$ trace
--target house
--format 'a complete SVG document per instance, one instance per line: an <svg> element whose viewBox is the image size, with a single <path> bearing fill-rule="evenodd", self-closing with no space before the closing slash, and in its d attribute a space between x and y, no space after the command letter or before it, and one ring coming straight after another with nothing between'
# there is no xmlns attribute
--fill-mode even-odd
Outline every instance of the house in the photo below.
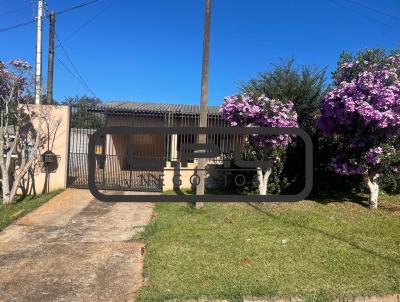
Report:
<svg viewBox="0 0 400 302"><path fill-rule="evenodd" d="M173 189L175 185L173 180L179 175L182 189L191 187L190 178L197 165L195 160L190 161L186 167L179 164L181 157L181 148L183 144L195 143L198 135L156 134L108 134L96 143L96 182L99 188L108 189L142 191L162 191ZM79 115L81 125L71 131L70 144L70 154L68 179L72 185L83 187L87 184L87 147L88 139L94 131L93 122L96 121L95 125L107 126L154 127L187 127L199 125L199 106L195 105L175 104L165 104L134 102L110 102L96 107L87 109L87 115L83 118ZM222 127L227 126L220 115L218 106L208 106L208 127ZM212 141L219 146L221 152L227 152L232 149L234 142L230 137L213 135L208 137L208 141ZM131 162L139 163L144 161L161 161L165 164L158 170L139 167ZM210 186L215 185L209 176L206 185ZM72 110L71 119L74 124L74 115ZM212 164L221 164L219 161Z"/></svg>

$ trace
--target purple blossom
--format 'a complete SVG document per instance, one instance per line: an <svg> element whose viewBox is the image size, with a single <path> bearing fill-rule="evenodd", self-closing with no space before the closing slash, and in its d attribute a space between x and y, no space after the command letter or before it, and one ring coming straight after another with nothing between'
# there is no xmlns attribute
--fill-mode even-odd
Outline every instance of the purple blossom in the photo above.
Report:
<svg viewBox="0 0 400 302"><path fill-rule="evenodd" d="M364 167L358 166L355 164L353 164L348 161L343 157L342 156L338 156L332 160L331 166L336 173L344 176L357 175L361 175L365 174L366 170Z"/></svg>
<svg viewBox="0 0 400 302"><path fill-rule="evenodd" d="M31 68L27 62L20 60L13 60L6 65L4 62L0 61L0 107L3 98L16 97L21 97L26 91L28 86L27 75L27 71Z"/></svg>
<svg viewBox="0 0 400 302"><path fill-rule="evenodd" d="M364 63L366 70L357 74L350 80L341 82L333 89L327 93L321 101L321 117L318 123L320 129L328 136L335 136L341 143L341 156L332 159L332 167L335 172L344 175L364 174L371 168L378 169L382 163L394 157L399 150L398 142L400 138L400 81L398 75L400 71L400 56L396 55L388 58L388 62L380 69L377 64ZM350 63L345 63L340 67L345 72L357 67L358 62Z"/></svg>
<svg viewBox="0 0 400 302"><path fill-rule="evenodd" d="M20 59L16 59L9 62L9 64L13 66L18 69L27 70L31 69L31 66L25 61Z"/></svg>
<svg viewBox="0 0 400 302"><path fill-rule="evenodd" d="M237 95L229 96L224 99L224 103L220 110L222 117L233 127L237 126L246 127L293 127L298 127L297 118L297 114L293 109L294 105L291 101L286 104L276 100L270 99L264 96L258 98L254 98L249 95L244 94L242 95ZM288 145L291 141L290 135L284 134L285 135L271 136L266 136L256 135L251 137L251 143L258 148L262 148L267 144L272 144L278 147L283 147Z"/></svg>
<svg viewBox="0 0 400 302"><path fill-rule="evenodd" d="M381 158L383 151L382 147L378 147L371 148L365 155L364 157L367 163L371 164L372 165L376 165L380 163L381 163Z"/></svg>

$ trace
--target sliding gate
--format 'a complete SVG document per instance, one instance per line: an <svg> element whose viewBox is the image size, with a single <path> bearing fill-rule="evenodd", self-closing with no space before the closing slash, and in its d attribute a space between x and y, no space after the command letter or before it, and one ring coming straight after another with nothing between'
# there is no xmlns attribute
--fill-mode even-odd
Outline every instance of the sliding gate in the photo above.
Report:
<svg viewBox="0 0 400 302"><path fill-rule="evenodd" d="M172 162L180 160L180 145L196 142L197 136L190 134L177 136L164 134L157 135L137 134L124 135L114 134L108 134L96 142L95 154L96 160L95 181L98 189L111 190L134 191L161 192L163 187L163 171L145 170L134 169L130 163L129 158L139 161L155 161ZM119 126L140 127L193 127L199 125L199 113L191 111L183 113L179 110L169 111L154 111L128 108L100 106L90 107L70 106L70 129L68 172L68 186L78 188L88 188L88 147L90 137L99 129L103 127ZM225 125L218 113L208 114L208 126L213 127L220 127ZM221 147L225 144L222 137L207 137Z"/></svg>
<svg viewBox="0 0 400 302"><path fill-rule="evenodd" d="M96 142L96 185L98 189L109 190L156 192L162 192L162 179L163 171L151 171L132 169L126 161L129 154L129 145L135 140L135 155L146 160L163 159L168 155L166 145L169 141L165 138L156 140L145 136L139 137L113 135L107 135ZM161 126L165 124L165 116L157 114L140 113L134 113L128 110L103 107L90 107L70 106L70 130L67 186L75 188L88 188L88 149L90 137L99 129L106 126Z"/></svg>

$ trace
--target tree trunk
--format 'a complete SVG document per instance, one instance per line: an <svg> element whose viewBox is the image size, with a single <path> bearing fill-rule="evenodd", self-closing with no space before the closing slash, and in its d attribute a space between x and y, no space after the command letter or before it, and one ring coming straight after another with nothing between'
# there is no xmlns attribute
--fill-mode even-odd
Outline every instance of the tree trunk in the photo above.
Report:
<svg viewBox="0 0 400 302"><path fill-rule="evenodd" d="M2 192L3 204L10 204L12 203L12 199L10 197L10 187L9 176L7 172L2 169L2 182L1 180Z"/></svg>
<svg viewBox="0 0 400 302"><path fill-rule="evenodd" d="M272 169L270 168L265 171L265 174L264 172L261 168L257 168L258 183L259 189L259 195L267 195L268 189L268 180L272 172Z"/></svg>
<svg viewBox="0 0 400 302"><path fill-rule="evenodd" d="M36 146L32 152L31 158L25 163L24 162L23 168L19 170L13 181L13 183L10 189L9 190L9 203L13 203L15 201L15 197L18 189L23 178L28 172L30 168L34 165L36 157L37 148Z"/></svg>
<svg viewBox="0 0 400 302"><path fill-rule="evenodd" d="M369 207L372 209L377 209L378 205L379 191L379 186L378 182L379 174L375 172L370 172L366 177L367 185L369 189L370 193L369 200Z"/></svg>

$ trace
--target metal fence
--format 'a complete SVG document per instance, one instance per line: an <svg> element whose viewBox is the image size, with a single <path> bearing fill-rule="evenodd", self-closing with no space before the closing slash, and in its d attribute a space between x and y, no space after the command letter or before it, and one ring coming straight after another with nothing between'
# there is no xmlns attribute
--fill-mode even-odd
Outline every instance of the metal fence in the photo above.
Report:
<svg viewBox="0 0 400 302"><path fill-rule="evenodd" d="M127 157L132 157L137 159L152 160L180 161L180 148L181 144L193 143L197 141L197 135L153 135L137 134L135 135L107 135L96 142L96 184L99 189L137 191L146 191L157 192L162 191L162 181L163 171L139 170L131 168L127 162ZM70 106L70 132L68 170L68 187L88 188L88 145L91 135L99 129L106 126L158 127L188 127L199 126L199 115L194 113L188 113L165 111L156 111L134 110L127 108L103 106L90 107ZM236 139L225 136L210 135L206 140L217 144L223 152L228 152L232 149ZM218 114L209 114L208 119L208 127L223 127L227 125ZM133 150L128 149L133 145ZM173 144L176 148L172 149Z"/></svg>

